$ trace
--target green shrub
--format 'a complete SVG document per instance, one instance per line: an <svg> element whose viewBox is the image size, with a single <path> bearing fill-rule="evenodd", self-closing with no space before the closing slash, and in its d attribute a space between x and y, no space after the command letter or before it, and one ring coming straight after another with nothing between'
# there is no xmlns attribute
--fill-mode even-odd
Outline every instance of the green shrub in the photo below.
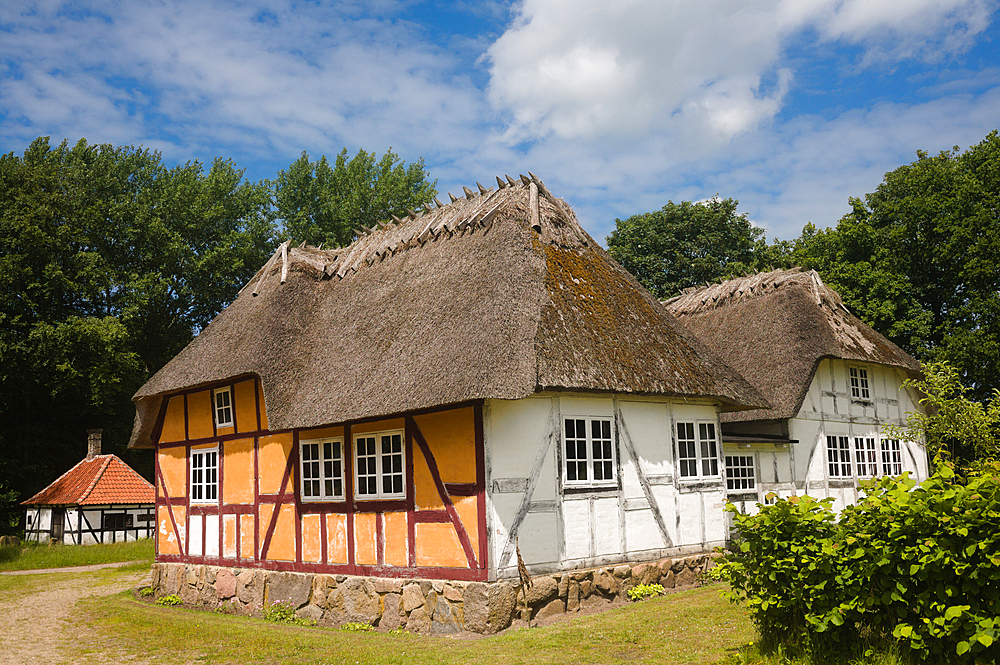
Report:
<svg viewBox="0 0 1000 665"><path fill-rule="evenodd" d="M147 586L139 589L139 595L142 597L149 597L155 595L155 590L151 587Z"/></svg>
<svg viewBox="0 0 1000 665"><path fill-rule="evenodd" d="M161 606L177 606L182 604L182 601L179 596L173 594L167 595L161 597L155 601L155 604Z"/></svg>
<svg viewBox="0 0 1000 665"><path fill-rule="evenodd" d="M284 601L271 604L267 606L263 609L263 618L268 621L285 624L303 626L316 626L316 621L296 616L295 609L289 601Z"/></svg>
<svg viewBox="0 0 1000 665"><path fill-rule="evenodd" d="M650 597L662 595L665 589L659 584L640 584L628 589L627 594L628 598L633 601L639 601L644 600Z"/></svg>
<svg viewBox="0 0 1000 665"><path fill-rule="evenodd" d="M920 660L961 664L992 661L1000 636L1000 488L996 464L961 481L949 465L943 462L931 478L919 485L905 475L864 482L865 497L858 505L845 508L838 522L829 507L831 501L796 496L762 508L757 516L734 515L741 539L726 556L719 573L731 583L733 599L746 603L766 645L837 658L850 657L874 642L896 643L901 652Z"/></svg>
<svg viewBox="0 0 1000 665"><path fill-rule="evenodd" d="M371 624L363 622L348 622L339 626L340 630L351 632L367 632L375 630Z"/></svg>

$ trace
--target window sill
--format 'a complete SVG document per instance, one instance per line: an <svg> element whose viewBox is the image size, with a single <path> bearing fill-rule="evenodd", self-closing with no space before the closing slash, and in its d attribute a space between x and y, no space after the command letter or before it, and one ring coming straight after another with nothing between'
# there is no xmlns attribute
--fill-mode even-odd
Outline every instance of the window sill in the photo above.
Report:
<svg viewBox="0 0 1000 665"><path fill-rule="evenodd" d="M678 483L678 492L683 493L691 493L706 490L725 490L725 482L721 475L717 477L703 478L681 478Z"/></svg>
<svg viewBox="0 0 1000 665"><path fill-rule="evenodd" d="M617 484L609 485L563 485L562 490L564 495L595 494L609 494L616 493L620 490Z"/></svg>

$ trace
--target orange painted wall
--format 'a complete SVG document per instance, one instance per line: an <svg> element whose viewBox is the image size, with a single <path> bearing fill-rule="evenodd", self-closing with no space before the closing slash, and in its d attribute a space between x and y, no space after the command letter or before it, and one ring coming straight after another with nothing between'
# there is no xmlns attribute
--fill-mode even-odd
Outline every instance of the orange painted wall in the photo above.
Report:
<svg viewBox="0 0 1000 665"><path fill-rule="evenodd" d="M240 515L240 558L252 559L256 558L256 553L254 547L255 519L253 515Z"/></svg>
<svg viewBox="0 0 1000 665"><path fill-rule="evenodd" d="M344 564L348 563L347 538L347 517L343 514L327 514L327 558L329 563L335 563Z"/></svg>
<svg viewBox="0 0 1000 665"><path fill-rule="evenodd" d="M454 503L461 522L469 537L473 551L478 558L479 555L479 540L478 519L477 504L476 497L453 497L453 503Z"/></svg>
<svg viewBox="0 0 1000 665"><path fill-rule="evenodd" d="M385 564L395 566L408 566L407 529L406 513L402 512L384 513L384 531L385 543L384 560Z"/></svg>
<svg viewBox="0 0 1000 665"><path fill-rule="evenodd" d="M166 506L159 506L157 509L157 529L158 535L157 539L158 551L159 554L179 554L182 543L178 543ZM179 528L183 530L185 509L182 507L174 507L173 512L178 524Z"/></svg>
<svg viewBox="0 0 1000 665"><path fill-rule="evenodd" d="M293 504L285 504L280 506L277 521L266 557L269 560L295 561L295 508ZM260 508L261 519L259 523L261 547L266 539L266 532L273 514L273 506L263 504Z"/></svg>
<svg viewBox="0 0 1000 665"><path fill-rule="evenodd" d="M234 558L236 555L236 541L237 515L228 514L223 516L223 556L226 558Z"/></svg>
<svg viewBox="0 0 1000 665"><path fill-rule="evenodd" d="M259 490L261 494L277 494L280 490L281 483L293 443L293 437L291 433L260 437L259 448ZM289 478L286 489L293 489L294 472Z"/></svg>
<svg viewBox="0 0 1000 665"><path fill-rule="evenodd" d="M311 562L318 563L322 561L322 545L321 522L322 515L316 514L308 514L302 516L302 560L306 562Z"/></svg>
<svg viewBox="0 0 1000 665"><path fill-rule="evenodd" d="M255 380L251 379L237 383L235 386L235 394L233 395L237 425L239 432L257 431L257 422L255 388Z"/></svg>
<svg viewBox="0 0 1000 665"><path fill-rule="evenodd" d="M459 567L468 568L468 562L454 527L449 523L419 523L415 525L416 562L417 566Z"/></svg>
<svg viewBox="0 0 1000 665"><path fill-rule="evenodd" d="M213 436L214 430L210 390L205 390L187 395L188 425L188 435L190 439L208 438Z"/></svg>
<svg viewBox="0 0 1000 665"><path fill-rule="evenodd" d="M254 499L254 439L240 439L223 442L223 503L228 504L251 504Z"/></svg>
<svg viewBox="0 0 1000 665"><path fill-rule="evenodd" d="M466 408L415 416L415 420L437 462L442 481L446 483L472 483L476 481L476 461L474 409Z"/></svg>
<svg viewBox="0 0 1000 665"><path fill-rule="evenodd" d="M182 497L186 495L186 452L183 446L161 449L158 452L158 460L162 477L169 497Z"/></svg>
<svg viewBox="0 0 1000 665"><path fill-rule="evenodd" d="M418 446L414 444L412 452L414 475L414 498L416 509L421 510L435 509L439 510L444 509L444 503L437 488L423 454Z"/></svg>
<svg viewBox="0 0 1000 665"><path fill-rule="evenodd" d="M377 564L376 524L376 513L357 513L354 517L355 555L356 563L364 565L372 565Z"/></svg>
<svg viewBox="0 0 1000 665"><path fill-rule="evenodd" d="M405 421L403 418L392 419L360 424L352 427L352 435L387 430L394 430L403 429Z"/></svg>
<svg viewBox="0 0 1000 665"><path fill-rule="evenodd" d="M169 399L159 440L159 442L176 442L185 440L184 396L174 396Z"/></svg>

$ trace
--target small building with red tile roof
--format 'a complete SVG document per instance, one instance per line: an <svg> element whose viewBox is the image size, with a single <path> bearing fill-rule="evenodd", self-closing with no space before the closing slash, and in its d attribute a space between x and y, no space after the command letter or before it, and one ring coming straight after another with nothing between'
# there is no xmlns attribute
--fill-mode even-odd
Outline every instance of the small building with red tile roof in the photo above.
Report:
<svg viewBox="0 0 1000 665"><path fill-rule="evenodd" d="M22 503L26 508L25 540L37 542L53 541L68 544L89 544L149 538L153 535L155 492L154 486L114 454L100 454L101 442L101 430L88 430L88 453L86 457L40 492Z"/></svg>

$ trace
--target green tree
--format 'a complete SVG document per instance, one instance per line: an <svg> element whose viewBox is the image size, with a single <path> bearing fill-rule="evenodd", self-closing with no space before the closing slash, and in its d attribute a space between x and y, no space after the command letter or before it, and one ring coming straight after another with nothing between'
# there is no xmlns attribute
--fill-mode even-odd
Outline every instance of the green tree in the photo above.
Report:
<svg viewBox="0 0 1000 665"><path fill-rule="evenodd" d="M714 198L703 202L670 202L658 211L634 215L624 220L616 219L616 227L607 238L608 252L658 298L667 298L679 294L682 289L714 281L727 276L743 274L751 270L782 266L787 263L788 243L766 244L763 229L754 226L746 215L737 212L738 200Z"/></svg>
<svg viewBox="0 0 1000 665"><path fill-rule="evenodd" d="M808 224L792 255L797 263L818 270L858 316L922 361L947 360L961 369L963 382L978 400L988 399L992 387L1000 386L1000 220L1000 138L995 130L981 142L963 153L957 148L932 156L918 151L918 159L887 174L877 189L862 199L852 199L852 212L842 218L835 228L819 231Z"/></svg>
<svg viewBox="0 0 1000 665"><path fill-rule="evenodd" d="M951 459L962 469L976 469L984 462L1000 460L1000 390L993 389L990 400L985 403L969 399L970 388L962 385L958 370L945 361L925 364L924 376L918 379L909 379L903 384L921 394L920 402L925 408L925 412L909 412L906 428L895 428L893 435L915 441L925 440L930 458L937 460L941 456Z"/></svg>
<svg viewBox="0 0 1000 665"><path fill-rule="evenodd" d="M296 243L303 242L314 245L345 246L353 240L355 229L391 219L391 215L404 216L408 208L414 209L432 200L436 194L436 181L430 183L422 158L408 165L389 149L379 160L374 152L368 153L362 149L351 159L345 147L337 156L332 167L325 156L313 163L305 152L285 170L280 171L272 184L277 217L284 222L285 233Z"/></svg>
<svg viewBox="0 0 1000 665"><path fill-rule="evenodd" d="M270 193L265 183L248 183L231 162L217 159L206 173L198 161L168 169L157 154L141 148L86 144L50 146L47 138L39 138L19 157L11 153L0 156L0 421L0 486L7 486L20 501L42 488L84 455L86 428L103 427L106 451L117 453L149 476L152 466L148 451L124 451L135 410L130 398L141 383L181 349L232 299L273 250L274 234L270 216ZM6 502L0 521L1 530L20 517L17 505Z"/></svg>

